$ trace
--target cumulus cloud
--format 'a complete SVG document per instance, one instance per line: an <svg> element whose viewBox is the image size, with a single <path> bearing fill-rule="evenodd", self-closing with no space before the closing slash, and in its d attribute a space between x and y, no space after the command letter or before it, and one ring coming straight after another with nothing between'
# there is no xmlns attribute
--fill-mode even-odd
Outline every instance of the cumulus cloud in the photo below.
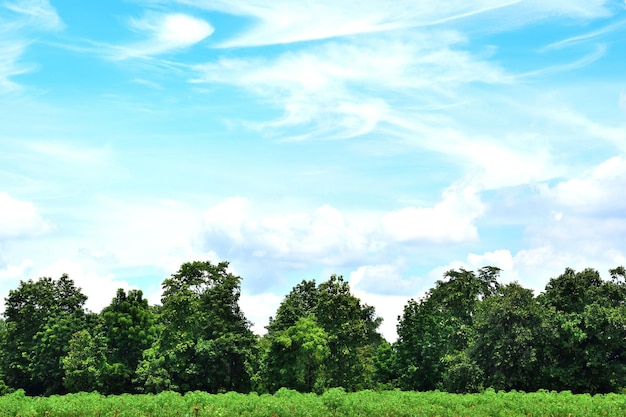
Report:
<svg viewBox="0 0 626 417"><path fill-rule="evenodd" d="M36 236L47 232L51 229L51 225L44 220L39 213L36 207L30 202L19 200L12 197L7 192L0 192L0 240Z"/></svg>
<svg viewBox="0 0 626 417"><path fill-rule="evenodd" d="M408 207L386 214L381 220L381 231L393 241L402 242L415 242L419 241L438 242L460 242L478 239L478 231L473 222L485 212L485 206L476 190L472 187L453 186L444 191L441 202L437 203L434 207Z"/></svg>
<svg viewBox="0 0 626 417"><path fill-rule="evenodd" d="M246 317L252 324L252 329L255 334L261 335L266 333L265 327L269 321L269 317L274 317L278 308L284 297L269 293L261 293L263 294L250 295L242 294L240 298L240 306Z"/></svg>
<svg viewBox="0 0 626 417"><path fill-rule="evenodd" d="M6 265L3 269L0 269L0 282L13 281L17 281L18 279L26 277L32 268L34 264L33 260L28 259L23 261L18 265L14 265L10 264Z"/></svg>
<svg viewBox="0 0 626 417"><path fill-rule="evenodd" d="M406 267L401 264L378 264L361 266L349 274L349 282L352 289L372 294L395 296L412 296L416 294L421 290L424 283L420 277L403 277Z"/></svg>
<svg viewBox="0 0 626 417"><path fill-rule="evenodd" d="M626 202L621 197L626 189L626 159L621 155L617 155L603 162L593 169L581 176L560 182L553 186L544 185L541 190L542 195L563 209L568 209L579 213L614 216L622 218L626 218Z"/></svg>
<svg viewBox="0 0 626 417"><path fill-rule="evenodd" d="M61 259L40 270L37 277L50 277L54 279L61 277L64 273L68 275L87 297L86 308L95 312L100 312L105 306L109 305L111 301L116 295L117 289L122 288L127 291L136 287L129 285L126 281L116 279L113 274L99 274L98 272L85 270L82 265L71 260L67 259Z"/></svg>
<svg viewBox="0 0 626 417"><path fill-rule="evenodd" d="M342 264L352 258L361 256L367 249L366 231L359 225L350 224L342 212L328 205L321 206L311 213L292 213L269 216L255 216L255 208L249 200L239 197L234 197L208 210L205 215L201 240L206 248L215 250L220 256L240 256L264 259L280 259L295 266L313 260L318 263L329 265Z"/></svg>
<svg viewBox="0 0 626 417"><path fill-rule="evenodd" d="M214 32L214 28L204 20L189 15L178 13L172 14L149 14L140 19L131 19L129 24L132 29L147 35L147 39L130 45L114 47L112 56L116 59L123 59L154 56L187 48L192 46L207 38Z"/></svg>
<svg viewBox="0 0 626 417"><path fill-rule="evenodd" d="M260 276L267 270L285 271L312 268L349 268L366 265L354 278L361 277L359 285L368 290L375 290L375 277L387 272L398 281L394 284L403 285L400 276L389 266L370 264L377 259L386 259L417 245L423 245L466 242L477 239L478 234L474 221L483 214L485 208L476 190L471 187L453 186L444 191L441 201L429 207L407 207L391 212L359 212L343 211L329 205L323 205L310 212L289 211L279 214L265 215L262 206L242 197L234 197L210 208L205 214L201 233L198 238L198 244L202 251L214 251L220 258L233 260L237 265L255 263L256 268L249 268L253 275ZM386 291L402 291L392 285ZM382 286L375 291L383 290Z"/></svg>

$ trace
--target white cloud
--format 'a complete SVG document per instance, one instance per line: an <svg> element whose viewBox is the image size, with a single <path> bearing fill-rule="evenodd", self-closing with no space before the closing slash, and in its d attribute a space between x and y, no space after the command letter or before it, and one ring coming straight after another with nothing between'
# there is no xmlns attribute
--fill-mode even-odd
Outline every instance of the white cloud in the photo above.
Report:
<svg viewBox="0 0 626 417"><path fill-rule="evenodd" d="M470 2L458 0L452 0L444 2L399 0L392 3L384 3L374 0L347 0L340 2L334 2L330 0L305 0L298 2L286 0L278 0L268 3L261 0L247 0L236 2L221 0L176 0L180 3L202 8L250 18L256 22L247 30L224 42L221 46L228 47L255 46L277 44L387 31L405 28L431 26L448 23L455 20L468 19L496 13L502 26L509 27L539 20L551 16L564 16L588 19L610 15L611 11L607 8L605 0L584 1L586 0L545 2L538 0L477 0Z"/></svg>
<svg viewBox="0 0 626 417"><path fill-rule="evenodd" d="M359 270L362 279L361 286L374 290L374 275L378 276L392 267L385 267L388 260L376 265L370 262L396 257L402 252L418 245L426 245L463 242L477 238L477 231L473 222L484 212L484 206L475 190L470 187L453 186L445 191L441 201L430 207L409 207L392 212L360 212L342 211L326 204L310 212L289 211L266 216L263 206L241 197L233 197L207 210L197 246L203 251L212 251L222 259L228 259L243 269L247 276L252 275L252 286L258 290L276 284L268 281L280 281L288 271L303 270L314 268L353 268L357 265L368 265L365 269ZM397 277L399 286L404 283L396 271L391 277ZM398 288L391 287L387 291L402 291Z"/></svg>
<svg viewBox="0 0 626 417"><path fill-rule="evenodd" d="M109 158L110 154L110 150L106 148L83 146L85 145L48 139L47 141L32 141L24 145L24 148L31 152L38 154L47 159L56 161L60 161L64 164L87 164L89 165L100 164Z"/></svg>
<svg viewBox="0 0 626 417"><path fill-rule="evenodd" d="M463 41L463 37L453 31L440 31L435 33L416 35L406 39L395 39L387 37L373 37L357 42L331 42L294 52L285 53L273 59L261 58L241 59L221 58L215 62L194 66L198 76L192 81L198 83L223 83L246 89L285 112L279 120L259 124L265 128L304 126L309 133L296 139L316 137L331 138L348 138L372 132L380 123L394 123L386 97L399 92L410 95L412 105L427 102L450 101L459 85L478 82L500 84L513 80L499 68L464 51L452 49L454 45ZM394 106L403 105L396 98Z"/></svg>
<svg viewBox="0 0 626 417"><path fill-rule="evenodd" d="M62 23L55 10L47 0L17 0L0 4L0 11L7 11L6 17L0 14L0 93L6 93L18 91L21 86L12 80L14 76L30 72L38 67L34 64L21 62L22 57L34 38L33 31L48 31L62 28Z"/></svg>
<svg viewBox="0 0 626 417"><path fill-rule="evenodd" d="M192 248L192 241L200 226L202 211L189 204L175 200L161 199L139 200L99 197L96 210L84 221L88 221L86 240L92 235L99 236L99 241L96 247L114 248L114 254L119 266L125 267L132 266L157 265L164 268L165 272L172 272L170 266L178 259L184 261L195 260L201 255Z"/></svg>
<svg viewBox="0 0 626 417"><path fill-rule="evenodd" d="M13 29L17 27L22 27L26 26L32 29L41 30L51 30L60 28L63 25L54 7L50 4L48 0L15 0L2 3L2 6L14 13L10 21L0 19L0 23L9 23L9 28Z"/></svg>
<svg viewBox="0 0 626 417"><path fill-rule="evenodd" d="M17 281L20 279L24 279L28 275L34 264L32 260L28 259L23 261L18 265L14 265L8 264L4 269L0 269L0 282L2 282L4 287L6 286L6 282Z"/></svg>
<svg viewBox="0 0 626 417"><path fill-rule="evenodd" d="M286 262L296 265L313 261L319 264L330 265L341 264L354 257L361 257L367 250L366 231L359 225L350 224L340 211L327 205L322 206L310 213L293 213L269 216L255 215L256 208L247 199L235 197L209 209L205 214L201 239L207 249L214 250L223 257L237 256L248 257L266 260L271 259L281 259Z"/></svg>
<svg viewBox="0 0 626 417"><path fill-rule="evenodd" d="M43 220L35 206L30 202L18 200L13 198L6 192L0 192L0 241L8 239L35 236L45 233L51 229L50 224Z"/></svg>
<svg viewBox="0 0 626 417"><path fill-rule="evenodd" d="M626 188L626 160L623 156L619 155L606 160L592 170L577 178L573 178L561 182L552 187L546 185L541 188L542 195L560 207L582 213L593 214L606 214L623 218L626 217L626 202L622 197Z"/></svg>
<svg viewBox="0 0 626 417"><path fill-rule="evenodd" d="M509 270L513 268L513 263L514 261L509 250L497 250L490 252L486 252L481 255L471 253L466 257L473 269L478 269L487 266L494 266L504 270Z"/></svg>
<svg viewBox="0 0 626 417"><path fill-rule="evenodd" d="M349 282L352 289L372 294L396 296L396 295L409 296L415 295L422 289L423 283L421 278L417 277L404 278L403 274L406 268L402 263L396 263L394 264L384 264L368 265L362 266L351 272L349 276Z"/></svg>
<svg viewBox="0 0 626 417"><path fill-rule="evenodd" d="M109 305L111 301L116 295L117 289L122 288L127 291L136 287L129 285L125 280L117 280L113 274L102 274L92 271L86 271L83 266L69 259L61 259L40 270L37 277L50 277L54 279L60 278L64 273L67 274L88 298L85 306L90 310L96 312L100 312L105 306Z"/></svg>
<svg viewBox="0 0 626 417"><path fill-rule="evenodd" d="M130 28L148 35L148 39L137 43L124 46L112 47L112 56L116 59L124 59L153 56L191 47L205 39L214 32L214 28L204 20L181 13L173 14L149 14L141 19L130 19Z"/></svg>
<svg viewBox="0 0 626 417"><path fill-rule="evenodd" d="M380 333L390 342L397 340L397 326L398 322L397 318L403 314L404 307L411 298L418 299L423 293L408 295L387 296L358 290L352 291L361 301L361 302L374 307L377 316L384 319L379 329Z"/></svg>
<svg viewBox="0 0 626 417"><path fill-rule="evenodd" d="M441 202L437 203L434 207L407 207L387 214L382 218L381 231L393 241L402 242L428 241L433 242L458 242L474 240L478 239L478 231L473 222L484 213L485 207L478 194L476 189L470 186L465 187L453 186L444 191Z"/></svg>
<svg viewBox="0 0 626 417"><path fill-rule="evenodd" d="M274 317L279 306L285 296L280 296L270 293L264 293L262 294L250 295L242 294L240 298L240 306L246 317L253 324L252 329L255 334L261 335L266 333L265 327L269 322L269 317Z"/></svg>
<svg viewBox="0 0 626 417"><path fill-rule="evenodd" d="M27 259L16 265L12 264L9 264L0 269L0 300L4 300L10 291L18 288L20 280L26 280L30 278L29 274L33 267L34 263L31 259ZM0 302L0 313L4 311L5 306L4 302Z"/></svg>

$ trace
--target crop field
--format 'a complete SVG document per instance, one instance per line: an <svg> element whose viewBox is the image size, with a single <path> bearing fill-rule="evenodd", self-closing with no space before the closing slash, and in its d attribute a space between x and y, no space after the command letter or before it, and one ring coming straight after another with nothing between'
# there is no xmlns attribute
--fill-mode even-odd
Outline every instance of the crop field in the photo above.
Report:
<svg viewBox="0 0 626 417"><path fill-rule="evenodd" d="M173 392L165 392L158 394L105 396L95 393L84 393L47 397L26 397L22 391L0 397L0 416L69 417L95 416L128 417L218 416L281 417L354 416L394 416L399 417L432 416L467 417L480 416L616 416L623 417L626 413L626 396L617 394L597 395L574 395L568 392L508 393L489 391L479 394L456 395L438 392L419 393L415 392L387 391L382 392L366 391L346 393L341 389L332 389L321 395L299 393L282 388L274 395L265 395L228 393L215 395L199 392L191 392L183 395Z"/></svg>

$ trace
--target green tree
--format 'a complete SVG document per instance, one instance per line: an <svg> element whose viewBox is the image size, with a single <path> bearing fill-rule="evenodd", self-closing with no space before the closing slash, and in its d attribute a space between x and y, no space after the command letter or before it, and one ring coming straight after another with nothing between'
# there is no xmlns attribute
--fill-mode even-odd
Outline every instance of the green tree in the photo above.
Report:
<svg viewBox="0 0 626 417"><path fill-rule="evenodd" d="M432 390L442 386L447 370L446 358L452 358L465 350L469 345L474 315L479 301L495 293L499 287L497 280L499 273L498 268L488 266L480 269L477 274L463 269L447 271L444 275L444 280L437 281L435 287L428 292L421 301L409 300L397 325L398 339L396 346L399 374L399 384L403 389L420 390Z"/></svg>
<svg viewBox="0 0 626 417"><path fill-rule="evenodd" d="M157 329L155 315L144 298L141 290L131 290L127 293L122 289L118 289L116 296L107 307L103 309L101 313L103 333L106 339L108 348L107 359L109 373L106 376L107 382L103 388L106 394L119 394L125 392L132 392L135 388L132 382L136 377L135 372L142 357L143 351L149 348L156 339Z"/></svg>
<svg viewBox="0 0 626 417"><path fill-rule="evenodd" d="M480 368L485 378L484 386L500 390L515 390L534 391L541 388L539 378L541 354L542 315L532 291L522 287L517 283L512 283L500 288L497 293L486 298L479 305L473 322L474 336L468 350L469 356Z"/></svg>
<svg viewBox="0 0 626 417"><path fill-rule="evenodd" d="M563 274L556 278L550 279L541 297L545 305L554 307L558 311L565 313L579 313L583 312L586 306L598 300L601 293L603 282L598 272L590 268L577 272L570 268L566 268Z"/></svg>
<svg viewBox="0 0 626 417"><path fill-rule="evenodd" d="M330 279L319 285L319 297L316 309L316 316L318 323L322 326L329 336L328 345L330 350L330 354L325 362L326 384L330 387L342 387L350 391L367 388L373 386L374 359L376 350L383 340L378 330L383 319L376 316L374 307L362 304L359 298L352 294L348 283L344 281L342 276L332 275Z"/></svg>
<svg viewBox="0 0 626 417"><path fill-rule="evenodd" d="M323 388L323 380L320 380L324 362L330 353L328 346L328 336L324 329L318 325L314 316L310 315L298 319L294 325L284 330L275 331L269 339L270 343L268 348L265 368L266 372L265 378L268 390L274 392L283 387L297 390L303 392L310 392L315 390L320 384Z"/></svg>
<svg viewBox="0 0 626 417"><path fill-rule="evenodd" d="M277 311L275 318L270 317L270 322L267 328L269 333L277 331L285 330L295 325L298 320L305 317L316 314L319 297L319 290L315 280L304 280L293 288L281 303Z"/></svg>
<svg viewBox="0 0 626 417"><path fill-rule="evenodd" d="M623 266L610 270L612 281L603 281L597 271L588 268L578 273L569 267L558 278L552 278L539 298L544 308L544 325L551 337L547 338L542 369L546 388L558 390L569 390L580 393L599 393L617 391L626 386L626 347L623 342L626 338L626 296Z"/></svg>
<svg viewBox="0 0 626 417"><path fill-rule="evenodd" d="M397 387L399 374L397 359L397 353L394 345L383 339L377 349L376 354L373 360L374 372L373 378L377 389L392 389Z"/></svg>
<svg viewBox="0 0 626 417"><path fill-rule="evenodd" d="M60 279L56 280L47 277L36 280L22 281L17 289L11 290L5 300L5 310L6 336L2 341L2 367L6 382L10 387L24 389L28 394L35 395L47 393L55 393L62 389L62 377L63 373L60 360L69 351L69 341L73 333L85 323L83 306L87 298L65 273Z"/></svg>
<svg viewBox="0 0 626 417"><path fill-rule="evenodd" d="M250 387L250 374L249 363L255 339L250 329L250 324L245 318L239 306L240 288L241 278L232 274L227 271L228 263L224 262L214 265L210 262L197 262L184 263L179 271L163 282L162 308L159 317L162 328L160 338L144 361L149 360L162 364L166 372L154 376L155 367L149 363L140 363L141 374L137 380L145 378L155 378L161 384L167 383L170 388L182 391L201 390L210 392L227 391L248 391Z"/></svg>
<svg viewBox="0 0 626 417"><path fill-rule="evenodd" d="M262 364L265 386L272 391L282 386L302 390L323 390L324 388L341 386L351 391L363 388L371 388L374 384L374 361L378 347L383 339L377 330L382 320L376 317L374 308L361 303L360 299L352 294L348 283L341 276L333 275L327 281L317 286L315 281L303 281L294 287L279 306L275 319L270 320L266 342L268 346L263 357ZM319 365L314 360L309 362L310 369L320 371L299 373L307 376L296 381L289 374L290 370L305 369L298 362L311 353L305 347L307 343L319 349L328 349L328 353ZM315 336L311 341L304 341L302 333L305 325L309 326Z"/></svg>
<svg viewBox="0 0 626 417"><path fill-rule="evenodd" d="M50 316L45 321L42 329L35 336L30 369L32 381L43 387L45 395L62 394L67 392L63 380L65 375L61 360L69 351L70 342L75 332L88 328L87 316L81 308L71 314Z"/></svg>
<svg viewBox="0 0 626 417"><path fill-rule="evenodd" d="M63 382L66 389L70 392L89 392L97 390L102 390L103 374L106 370L106 359L105 355L106 347L106 339L101 335L96 333L95 337L86 329L75 332L69 343L69 351L67 355L62 358L61 362L64 373Z"/></svg>

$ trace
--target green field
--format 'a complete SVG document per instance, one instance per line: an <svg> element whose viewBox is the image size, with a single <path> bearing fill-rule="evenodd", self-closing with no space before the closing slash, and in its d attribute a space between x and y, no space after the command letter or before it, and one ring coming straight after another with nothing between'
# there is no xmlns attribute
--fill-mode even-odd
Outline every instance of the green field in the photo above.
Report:
<svg viewBox="0 0 626 417"><path fill-rule="evenodd" d="M201 392L191 392L184 395L173 392L165 392L155 395L135 395L105 396L95 393L84 393L47 397L27 397L20 391L0 398L0 416L80 417L85 416L145 417L198 416L302 417L329 416L404 416L408 417L423 416L564 416L608 416L623 417L626 413L626 396L617 394L599 395L574 395L568 392L547 392L531 393L487 391L483 393L462 395L434 392L419 393L415 392L387 391L382 392L364 391L346 394L342 389L332 389L321 395L300 393L283 389L272 395L241 394L231 393L212 395Z"/></svg>

